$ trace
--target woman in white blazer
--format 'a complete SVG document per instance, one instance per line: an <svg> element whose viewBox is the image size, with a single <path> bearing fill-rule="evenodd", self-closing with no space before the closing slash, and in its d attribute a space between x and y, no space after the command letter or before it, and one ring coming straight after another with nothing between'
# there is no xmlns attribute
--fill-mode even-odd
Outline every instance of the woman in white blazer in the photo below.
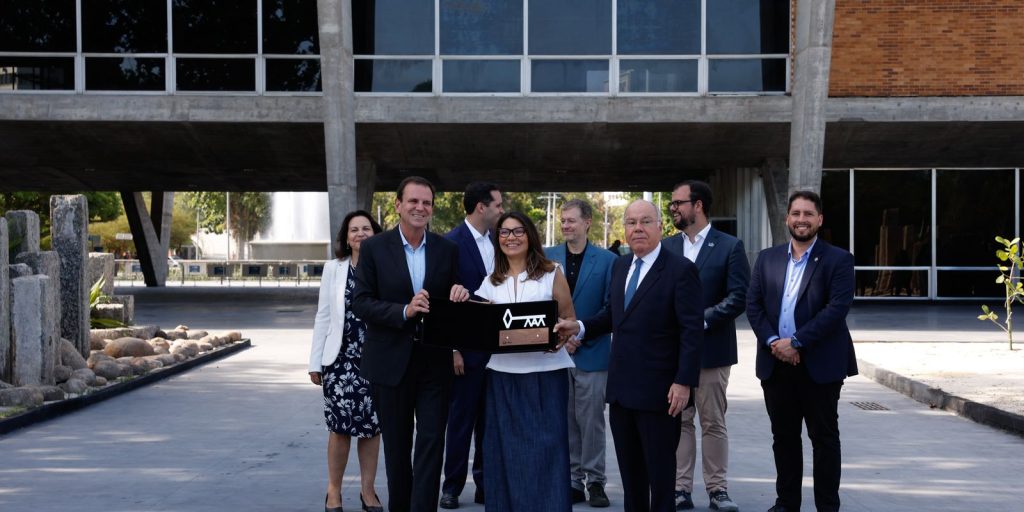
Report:
<svg viewBox="0 0 1024 512"><path fill-rule="evenodd" d="M366 211L358 210L348 214L344 219L336 240L335 253L336 258L326 263L322 275L317 312L315 318L309 364L310 381L323 388L325 421L329 432L327 453L328 463L328 485L325 506L326 512L341 512L341 485L349 454L352 436L358 438L357 446L361 484L360 501L365 512L383 512L383 508L374 490L374 484L380 445L380 431L377 414L372 401L369 383L359 376L361 355L366 332L365 324L353 314L349 306L354 287L354 270L358 266L360 242L383 230Z"/></svg>

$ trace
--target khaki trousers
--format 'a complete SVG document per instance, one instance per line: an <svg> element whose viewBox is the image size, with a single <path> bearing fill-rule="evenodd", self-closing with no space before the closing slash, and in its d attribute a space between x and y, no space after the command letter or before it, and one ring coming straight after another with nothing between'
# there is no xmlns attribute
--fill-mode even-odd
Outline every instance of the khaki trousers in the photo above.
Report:
<svg viewBox="0 0 1024 512"><path fill-rule="evenodd" d="M695 397L695 407L688 408L681 413L681 434L676 453L676 478L675 489L693 493L693 478L697 452L694 419L695 413L699 416L701 435L702 468L705 485L707 492L727 489L728 439L725 418L727 410L727 401L726 394L731 366L702 369Z"/></svg>

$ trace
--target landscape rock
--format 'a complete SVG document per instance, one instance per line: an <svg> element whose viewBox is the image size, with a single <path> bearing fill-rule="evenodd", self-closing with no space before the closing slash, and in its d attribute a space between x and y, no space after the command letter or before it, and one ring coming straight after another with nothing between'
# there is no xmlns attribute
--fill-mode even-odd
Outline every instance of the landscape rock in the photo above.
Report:
<svg viewBox="0 0 1024 512"><path fill-rule="evenodd" d="M55 382L60 383L65 381L72 377L72 370L70 367L62 365L57 365L54 369L54 378Z"/></svg>
<svg viewBox="0 0 1024 512"><path fill-rule="evenodd" d="M101 290L104 295L113 295L114 291L114 273L115 261L114 254L110 253L100 253L88 252L87 273L87 281L90 287L101 278L105 279Z"/></svg>
<svg viewBox="0 0 1024 512"><path fill-rule="evenodd" d="M93 307L90 314L94 317L103 319L112 320L125 324L129 323L125 306L121 304L114 304L107 303L103 304L98 304Z"/></svg>
<svg viewBox="0 0 1024 512"><path fill-rule="evenodd" d="M156 354L168 354L170 349L171 344L166 339L157 337L149 340L149 344L153 347Z"/></svg>
<svg viewBox="0 0 1024 512"><path fill-rule="evenodd" d="M56 386L39 386L38 388L43 395L45 402L61 400L65 399L65 393L60 387Z"/></svg>
<svg viewBox="0 0 1024 512"><path fill-rule="evenodd" d="M134 358L128 365L130 369L132 375L144 375L150 371L151 367L148 361L144 359L140 358Z"/></svg>
<svg viewBox="0 0 1024 512"><path fill-rule="evenodd" d="M2 380L0 380L0 390L5 389L13 388L14 386Z"/></svg>
<svg viewBox="0 0 1024 512"><path fill-rule="evenodd" d="M5 218L0 218L0 380L11 380L10 369L11 328L10 321L10 282L13 271L8 272L9 260L9 242L7 222Z"/></svg>
<svg viewBox="0 0 1024 512"><path fill-rule="evenodd" d="M231 331L225 334L225 336L226 336L231 340L229 341L236 342L241 341L242 337L241 333L238 331Z"/></svg>
<svg viewBox="0 0 1024 512"><path fill-rule="evenodd" d="M96 375L93 370L86 368L82 368L84 369L74 370L71 377L73 379L78 379L84 381L88 385L93 385L96 378Z"/></svg>
<svg viewBox="0 0 1024 512"><path fill-rule="evenodd" d="M103 350L104 353L112 357L118 358L127 356L136 357L146 356L155 354L154 348L146 341L142 339L129 337L123 337L111 341Z"/></svg>
<svg viewBox="0 0 1024 512"><path fill-rule="evenodd" d="M186 354L182 352L176 352L178 353L173 353L171 354L175 359L176 362L180 362L184 361L188 358Z"/></svg>
<svg viewBox="0 0 1024 512"><path fill-rule="evenodd" d="M120 375L124 377L131 377L133 374L133 369L131 365L127 363L117 363L119 367L120 371Z"/></svg>
<svg viewBox="0 0 1024 512"><path fill-rule="evenodd" d="M87 362L89 368L94 368L95 364L101 361L109 361L113 362L115 359L99 351L95 351L91 353L89 358Z"/></svg>
<svg viewBox="0 0 1024 512"><path fill-rule="evenodd" d="M89 212L85 195L50 195L51 247L59 254L61 263L60 280L60 314L61 336L70 340L83 356L89 353L90 326L88 297L91 283L87 282L87 257Z"/></svg>
<svg viewBox="0 0 1024 512"><path fill-rule="evenodd" d="M154 338L159 338L168 339L168 336L166 332L160 329L156 329L158 330L154 333Z"/></svg>
<svg viewBox="0 0 1024 512"><path fill-rule="evenodd" d="M59 344L60 364L70 367L73 370L79 369L87 367L87 363L83 356L79 353L77 349L69 340L61 339Z"/></svg>
<svg viewBox="0 0 1024 512"><path fill-rule="evenodd" d="M24 264L31 268L34 274L48 277L40 282L44 285L40 295L41 306L39 310L42 330L42 367L43 384L53 384L52 374L54 365L60 364L57 344L59 343L61 330L60 277L62 270L61 258L56 251L42 251L41 252L21 253L15 259L16 263Z"/></svg>
<svg viewBox="0 0 1024 512"><path fill-rule="evenodd" d="M193 340L199 340L208 335L208 331L199 330L195 331L188 332L188 339Z"/></svg>
<svg viewBox="0 0 1024 512"><path fill-rule="evenodd" d="M91 385L94 387L102 387L106 385L107 385L108 381L105 377L97 376L93 384Z"/></svg>
<svg viewBox="0 0 1024 512"><path fill-rule="evenodd" d="M50 278L42 275L32 275L11 280L10 335L10 353L11 383L20 386L45 384L44 377L45 362L44 357L49 340L47 317L43 314L44 302L47 298L46 289ZM53 364L49 364L49 373L45 373L46 377L52 379Z"/></svg>
<svg viewBox="0 0 1024 512"><path fill-rule="evenodd" d="M173 354L176 353L182 353L189 358L196 356L199 352L199 347L196 342L187 340L176 340L171 346L170 352Z"/></svg>
<svg viewBox="0 0 1024 512"><path fill-rule="evenodd" d="M165 333L163 337L169 340L174 340L187 339L188 335L187 331L174 330Z"/></svg>
<svg viewBox="0 0 1024 512"><path fill-rule="evenodd" d="M132 326L119 328L105 329L92 329L89 334L90 340L97 339L101 340L106 339L115 339L125 337L133 337L143 339L149 339L155 337L155 333L159 330L159 326L153 325L142 325L138 326Z"/></svg>
<svg viewBox="0 0 1024 512"><path fill-rule="evenodd" d="M96 338L90 337L90 350L92 351L99 350L103 350L109 342L110 340L106 339Z"/></svg>
<svg viewBox="0 0 1024 512"><path fill-rule="evenodd" d="M212 351L214 347L209 343L199 343L198 345L200 353L201 352L205 352Z"/></svg>
<svg viewBox="0 0 1024 512"><path fill-rule="evenodd" d="M10 279L15 279L15 278L28 276L33 274L31 268L24 264L11 264L7 267L8 269L8 275Z"/></svg>
<svg viewBox="0 0 1024 512"><path fill-rule="evenodd" d="M118 363L112 360L98 360L92 367L93 372L97 375L97 378L103 378L108 381L115 380L122 375L122 368Z"/></svg>
<svg viewBox="0 0 1024 512"><path fill-rule="evenodd" d="M12 254L16 255L26 252L40 252L40 217L35 211L27 210L7 211L5 215L10 247L4 247Z"/></svg>
<svg viewBox="0 0 1024 512"><path fill-rule="evenodd" d="M174 328L175 331L188 331L189 329L189 327L185 325L181 325L181 324Z"/></svg>
<svg viewBox="0 0 1024 512"><path fill-rule="evenodd" d="M78 395L84 393L88 386L84 381L76 378L72 378L58 386L67 393L72 394Z"/></svg>
<svg viewBox="0 0 1024 512"><path fill-rule="evenodd" d="M43 404L44 400L44 394L36 387L13 387L0 390L0 406L9 407L14 407L18 406L27 407L35 407Z"/></svg>
<svg viewBox="0 0 1024 512"><path fill-rule="evenodd" d="M161 354L153 356L149 356L149 358L160 362L164 367L173 365L177 363L177 360L174 355L168 354Z"/></svg>

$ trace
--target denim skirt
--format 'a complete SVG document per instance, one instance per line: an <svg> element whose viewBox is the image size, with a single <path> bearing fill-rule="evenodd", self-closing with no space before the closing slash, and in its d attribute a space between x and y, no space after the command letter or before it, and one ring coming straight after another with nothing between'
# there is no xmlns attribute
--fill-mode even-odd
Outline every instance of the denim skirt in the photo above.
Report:
<svg viewBox="0 0 1024 512"><path fill-rule="evenodd" d="M567 413L568 403L568 388L567 369L523 374L516 374L488 370L484 447L484 478L486 493L485 504L487 512L565 512L571 510Z"/></svg>

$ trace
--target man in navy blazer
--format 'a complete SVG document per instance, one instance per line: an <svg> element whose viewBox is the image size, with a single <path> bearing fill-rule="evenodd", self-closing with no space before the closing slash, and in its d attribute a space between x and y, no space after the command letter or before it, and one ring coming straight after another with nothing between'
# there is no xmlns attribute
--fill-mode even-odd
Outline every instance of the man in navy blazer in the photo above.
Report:
<svg viewBox="0 0 1024 512"><path fill-rule="evenodd" d="M489 357L488 353L452 351L455 376L448 417L442 494L439 505L446 509L459 508L458 499L466 484L470 441L475 439L472 472L476 488L474 499L476 503L484 503L483 454L485 371ZM464 192L463 203L466 219L444 237L458 244L459 259L458 274L460 282L473 294L487 276L494 271L494 251L491 239L497 219L504 213L500 191L495 184L476 182L468 185Z"/></svg>
<svg viewBox="0 0 1024 512"><path fill-rule="evenodd" d="M816 237L823 221L821 198L815 192L799 191L790 195L786 221L792 238L791 243L767 249L760 253L755 264L748 293L747 316L757 339L756 373L761 382L774 439L773 447L777 476L776 484L777 500L770 512L796 511L800 509L803 462L802 456L801 423L806 423L813 450L814 501L817 511L837 511L840 507L839 491L841 466L840 436L838 426L838 401L844 378L857 374L856 358L846 319L853 300L855 283L854 258L849 252L833 246Z"/></svg>
<svg viewBox="0 0 1024 512"><path fill-rule="evenodd" d="M700 278L694 263L663 248L661 242L661 214L650 201L638 200L627 206L624 221L627 241L634 254L621 257L613 264L610 304L595 316L577 322L561 321L555 326L561 334L575 335L584 341L609 332L613 333L606 397L609 407L609 419L622 478L625 512L669 512L674 510L675 447L680 437L680 412L692 402L691 389L698 384L703 343L703 312Z"/></svg>
<svg viewBox="0 0 1024 512"><path fill-rule="evenodd" d="M569 444L572 503L585 501L584 488L589 492L589 504L594 507L606 507L610 505L605 489L605 427L604 410L611 339L610 333L581 342L571 340L567 345L576 367L569 369ZM561 228L565 244L544 249L547 257L561 265L569 285L576 314L580 319L594 316L608 305L612 266L617 258L609 251L595 247L588 243L587 235L592 222L593 210L590 204L580 199L572 199L561 205L560 218Z"/></svg>
<svg viewBox="0 0 1024 512"><path fill-rule="evenodd" d="M696 463L696 444L694 413L700 414L702 467L705 486L712 508L725 512L735 512L739 508L727 493L728 439L725 417L727 409L727 388L732 364L737 364L737 345L735 319L744 312L750 271L743 245L738 239L712 227L708 218L713 204L712 190L706 183L691 179L675 186L669 206L674 225L681 233L663 240L664 247L694 262L699 270L703 293L704 344L699 385L695 394L695 408L686 409L681 415L682 431L676 454L676 510L692 509L693 476Z"/></svg>

